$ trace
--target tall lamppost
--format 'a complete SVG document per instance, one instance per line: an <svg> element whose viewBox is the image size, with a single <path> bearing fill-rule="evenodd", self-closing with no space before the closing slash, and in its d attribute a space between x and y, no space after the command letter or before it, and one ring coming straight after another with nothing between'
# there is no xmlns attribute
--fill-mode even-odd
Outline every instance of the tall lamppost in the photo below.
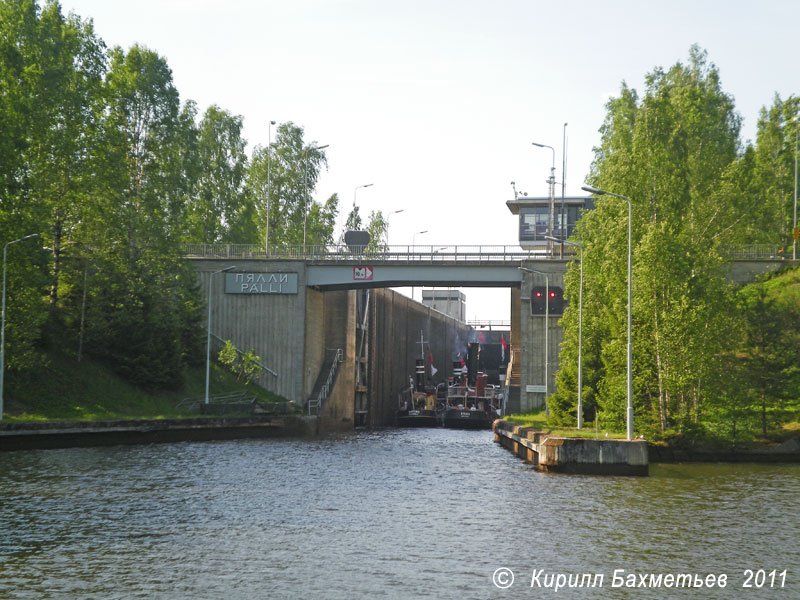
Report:
<svg viewBox="0 0 800 600"><path fill-rule="evenodd" d="M13 241L6 243L3 250L3 273L2 296L2 316L0 320L0 421L2 420L3 410L3 395L4 373L4 352L5 330L6 300L6 278L7 250L10 245L34 238L39 237L38 232Z"/></svg>
<svg viewBox="0 0 800 600"><path fill-rule="evenodd" d="M794 119L795 123L796 136L795 153L794 204L793 227L793 249L792 256L793 260L797 260L797 244L799 235L797 221L797 209L798 187L798 126L800 126L800 115L796 115Z"/></svg>
<svg viewBox="0 0 800 600"><path fill-rule="evenodd" d="M553 238L553 240L569 246L577 247L580 253L579 300L579 330L578 351L579 355L578 366L578 391L577 414L577 428L582 429L583 414L582 410L582 303L583 281L583 263L582 252L583 248L581 243L572 242L565 239L559 239Z"/></svg>
<svg viewBox="0 0 800 600"><path fill-rule="evenodd" d="M209 277L208 300L207 338L207 350L206 369L205 392L204 401L207 406L209 403L210 369L210 352L211 330L211 323L213 296L212 294L213 282L213 276L219 273L230 271L236 267L234 266L230 266L211 273Z"/></svg>
<svg viewBox="0 0 800 600"><path fill-rule="evenodd" d="M354 189L354 200L353 204L355 208L356 205L356 193L358 189L370 187L374 185L373 183L369 183L371 184L367 184L356 186Z"/></svg>
<svg viewBox="0 0 800 600"><path fill-rule="evenodd" d="M564 240L570 236L567 230L567 224L565 218L565 207L566 173L566 128L568 124L566 121L563 126L562 149L562 185L561 208L561 220L559 237ZM561 256L563 257L564 252L563 243L561 244Z"/></svg>
<svg viewBox="0 0 800 600"><path fill-rule="evenodd" d="M271 127L277 123L273 120L269 122L268 131L267 162L267 200L266 223L265 246L265 256L269 256L269 240L270 218L271 185Z"/></svg>
<svg viewBox="0 0 800 600"><path fill-rule="evenodd" d="M356 194L358 189L370 187L374 185L373 183L369 183L371 184L367 184L356 186L354 189L354 196L353 207L354 211L357 205L357 201L356 200L357 196Z"/></svg>
<svg viewBox="0 0 800 600"><path fill-rule="evenodd" d="M549 148L552 153L552 160L551 173L548 180L549 186L550 201L549 222L549 235L554 236L554 205L555 183L555 151L553 147L548 145L532 142L532 145L544 148ZM552 257L552 242L550 245L550 253Z"/></svg>
<svg viewBox="0 0 800 600"><path fill-rule="evenodd" d="M412 248L415 248L415 241L416 235L420 235L428 233L428 230L422 230L424 231L415 232L412 237ZM414 295L415 289L412 285L412 300L414 299Z"/></svg>
<svg viewBox="0 0 800 600"><path fill-rule="evenodd" d="M520 266L518 268L522 271L543 276L545 277L546 284L545 297L545 347L545 415L549 417L549 408L547 403L547 399L549 395L549 303L550 299L549 284L549 274L544 272L539 271Z"/></svg>
<svg viewBox="0 0 800 600"><path fill-rule="evenodd" d="M306 148L304 164L305 168L304 179L304 218L303 241L303 254L306 255L307 231L308 201L307 175L308 167L308 153L312 150L321 150L330 146L327 144L322 146L310 146Z"/></svg>
<svg viewBox="0 0 800 600"><path fill-rule="evenodd" d="M583 190L595 195L608 195L626 200L628 204L628 254L627 277L627 299L628 303L627 314L627 427L627 440L633 440L633 405L632 400L633 396L632 385L632 349L631 326L631 317L632 253L631 238L632 206L631 201L628 197L588 186L581 186Z"/></svg>
<svg viewBox="0 0 800 600"><path fill-rule="evenodd" d="M397 214L404 212L404 209L398 209L400 210L393 211L387 215L386 222L386 245L388 250L389 244L389 240L388 236L389 228L389 219L392 215Z"/></svg>

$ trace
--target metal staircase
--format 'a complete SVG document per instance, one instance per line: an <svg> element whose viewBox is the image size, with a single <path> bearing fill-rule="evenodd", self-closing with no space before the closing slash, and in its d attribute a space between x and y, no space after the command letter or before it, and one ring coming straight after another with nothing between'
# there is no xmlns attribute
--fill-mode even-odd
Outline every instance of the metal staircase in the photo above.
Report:
<svg viewBox="0 0 800 600"><path fill-rule="evenodd" d="M322 366L311 395L307 403L309 415L319 415L321 410L329 396L335 383L339 365L343 360L343 349L327 349L327 354L326 359Z"/></svg>
<svg viewBox="0 0 800 600"><path fill-rule="evenodd" d="M510 353L510 359L508 363L505 382L503 416L507 416L509 414L521 412L521 385L520 362L519 351L512 349Z"/></svg>

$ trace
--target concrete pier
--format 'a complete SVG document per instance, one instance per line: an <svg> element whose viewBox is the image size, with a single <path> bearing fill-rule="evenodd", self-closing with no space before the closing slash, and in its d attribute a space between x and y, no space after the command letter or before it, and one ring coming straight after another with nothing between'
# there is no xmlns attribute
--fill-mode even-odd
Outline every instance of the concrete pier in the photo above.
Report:
<svg viewBox="0 0 800 600"><path fill-rule="evenodd" d="M508 421L499 420L494 423L495 441L538 469L544 471L565 473L644 476L648 475L648 448L645 440L632 440L573 438L555 436L529 428L520 426Z"/></svg>

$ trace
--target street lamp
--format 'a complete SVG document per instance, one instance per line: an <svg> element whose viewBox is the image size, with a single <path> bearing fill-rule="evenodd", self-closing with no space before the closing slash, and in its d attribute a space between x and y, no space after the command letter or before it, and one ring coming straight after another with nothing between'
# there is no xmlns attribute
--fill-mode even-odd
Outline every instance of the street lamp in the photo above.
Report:
<svg viewBox="0 0 800 600"><path fill-rule="evenodd" d="M373 183L369 183L371 184L367 184L356 186L354 189L354 200L353 205L356 206L356 193L358 189L370 187L374 185Z"/></svg>
<svg viewBox="0 0 800 600"><path fill-rule="evenodd" d="M267 206L266 223L265 246L265 256L269 256L269 243L270 211L271 189L271 167L270 169L271 161L271 127L277 123L274 120L269 122L268 131L267 162Z"/></svg>
<svg viewBox="0 0 800 600"><path fill-rule="evenodd" d="M547 403L547 399L549 395L549 305L550 301L549 286L549 274L539 271L520 266L518 267L521 271L544 276L546 281L545 300L545 373L545 416L549 416L549 408Z"/></svg>
<svg viewBox="0 0 800 600"><path fill-rule="evenodd" d="M3 394L4 372L4 352L5 330L6 298L6 277L7 249L10 245L37 237L39 237L38 232L13 241L6 243L3 250L3 273L2 296L2 316L0 319L0 421L2 420L3 410Z"/></svg>
<svg viewBox="0 0 800 600"><path fill-rule="evenodd" d="M209 403L210 368L210 352L211 330L212 305L213 299L212 292L213 276L219 273L230 271L236 267L234 266L230 266L211 273L209 277L208 300L207 338L207 350L206 371L205 392L204 401L207 406Z"/></svg>
<svg viewBox="0 0 800 600"><path fill-rule="evenodd" d="M310 146L306 148L304 164L305 168L304 179L304 196L305 200L304 213L303 246L303 254L306 255L307 231L308 201L307 175L308 167L308 154L310 150L321 150L330 146L327 144L322 146Z"/></svg>
<svg viewBox="0 0 800 600"><path fill-rule="evenodd" d="M415 248L415 241L416 235L420 235L428 233L428 230L422 230L424 231L415 232L412 237L412 248ZM414 299L414 295L415 289L412 285L412 300Z"/></svg>
<svg viewBox="0 0 800 600"><path fill-rule="evenodd" d="M631 326L631 317L632 253L631 239L632 205L631 200L625 196L602 190L588 186L581 186L583 190L595 195L608 195L626 200L628 204L628 254L627 277L627 299L628 303L627 314L627 427L627 440L633 440L633 406L632 399L633 395L632 384L632 349Z"/></svg>
<svg viewBox="0 0 800 600"><path fill-rule="evenodd" d="M797 208L798 186L798 127L800 124L799 114L794 117L796 134L795 155L794 202L793 227L793 249L792 256L793 260L797 260L797 244L799 235L797 221Z"/></svg>
<svg viewBox="0 0 800 600"><path fill-rule="evenodd" d="M566 239L569 235L567 228L567 224L565 216L566 165L566 128L569 123L565 122L563 128L562 151L562 187L561 208L561 212L560 235L561 239ZM564 244L562 241L561 248L561 255L563 258L564 252Z"/></svg>
<svg viewBox="0 0 800 600"><path fill-rule="evenodd" d="M367 184L356 186L354 189L354 194L353 209L355 210L357 205L356 198L357 198L356 194L358 189L370 187L374 185L373 183L369 183L371 184Z"/></svg>
<svg viewBox="0 0 800 600"><path fill-rule="evenodd" d="M554 210L555 178L555 151L553 147L548 145L532 142L532 145L543 148L549 148L552 152L552 160L551 173L548 180L549 186L550 203L549 222L549 236L554 236ZM552 257L552 244L550 244L550 253Z"/></svg>
<svg viewBox="0 0 800 600"><path fill-rule="evenodd" d="M578 392L577 415L577 428L582 429L583 414L582 410L582 303L583 281L583 263L582 252L583 248L581 243L572 242L564 239L550 238L554 241L560 242L569 246L577 247L580 253L579 300L579 341L578 350L579 354L578 369Z"/></svg>
<svg viewBox="0 0 800 600"><path fill-rule="evenodd" d="M389 230L389 219L392 215L397 214L404 212L404 209L398 209L400 210L393 211L387 215L386 222L386 245L388 250L389 244L388 232Z"/></svg>

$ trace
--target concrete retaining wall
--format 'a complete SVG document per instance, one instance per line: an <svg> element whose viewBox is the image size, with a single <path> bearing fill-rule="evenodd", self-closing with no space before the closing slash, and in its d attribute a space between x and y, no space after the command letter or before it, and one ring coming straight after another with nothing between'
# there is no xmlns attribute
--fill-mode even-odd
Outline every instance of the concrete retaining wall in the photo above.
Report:
<svg viewBox="0 0 800 600"><path fill-rule="evenodd" d="M645 440L622 440L556 437L546 433L517 425L507 421L496 421L494 425L495 441L499 443L540 470L567 473L646 476L648 472L648 448Z"/></svg>
<svg viewBox="0 0 800 600"><path fill-rule="evenodd" d="M321 338L307 338L307 346L324 346L326 353L334 349L342 349L344 353L343 361L339 366L336 381L331 394L320 415L320 432L325 433L337 431L344 432L353 430L355 391L356 337L356 291L332 291L321 293L324 297L324 332Z"/></svg>
<svg viewBox="0 0 800 600"><path fill-rule="evenodd" d="M0 424L0 451L123 445L153 443L282 437L300 437L318 434L318 421L314 418L286 416L252 416L250 417L198 418L83 422L9 423Z"/></svg>
<svg viewBox="0 0 800 600"><path fill-rule="evenodd" d="M544 316L532 315L531 302L532 286L545 286L546 276L534 273L525 272L519 296L512 295L512 309L519 320L512 320L512 339L513 349L521 350L520 379L520 408L523 413L544 407L546 394L542 391L532 391L534 386L546 387L552 395L556 390L555 375L558 369L560 347L563 337L561 326L558 323L561 315L550 315L548 324ZM565 266L562 262L526 261L525 267L546 273L549 280L549 286L564 289L564 272ZM550 352L545 352L545 326L547 326L547 345ZM549 364L546 371L545 364L546 356ZM519 330L516 336L513 331L515 327ZM547 370L547 383L544 379Z"/></svg>
<svg viewBox="0 0 800 600"><path fill-rule="evenodd" d="M244 352L254 348L262 363L278 373L277 377L263 372L257 381L258 385L295 402L299 406L304 405L306 387L303 364L306 337L321 332L322 323L315 320L322 318L321 293L306 289L305 264L300 261L237 260L199 259L190 262L197 273L204 300L209 299L209 284L211 283L212 309L212 333L226 340L230 339L235 346ZM225 294L224 289L225 272L216 274L211 282L212 273L228 266L235 266L234 272L269 273L298 273L298 294ZM311 319L307 323L306 316L307 298L312 302ZM220 346L212 344L212 352Z"/></svg>
<svg viewBox="0 0 800 600"><path fill-rule="evenodd" d="M433 353L434 363L439 372L431 379L434 384L444 381L452 374L452 361L456 359L458 353L465 351L470 328L462 322L412 300L390 289L373 289L371 295L371 314L370 369L369 382L370 416L369 425L374 427L391 425L398 405L398 393L408 386L409 377L414 376L415 360L420 357L420 331L426 343L425 354L426 374L430 374L429 354Z"/></svg>

